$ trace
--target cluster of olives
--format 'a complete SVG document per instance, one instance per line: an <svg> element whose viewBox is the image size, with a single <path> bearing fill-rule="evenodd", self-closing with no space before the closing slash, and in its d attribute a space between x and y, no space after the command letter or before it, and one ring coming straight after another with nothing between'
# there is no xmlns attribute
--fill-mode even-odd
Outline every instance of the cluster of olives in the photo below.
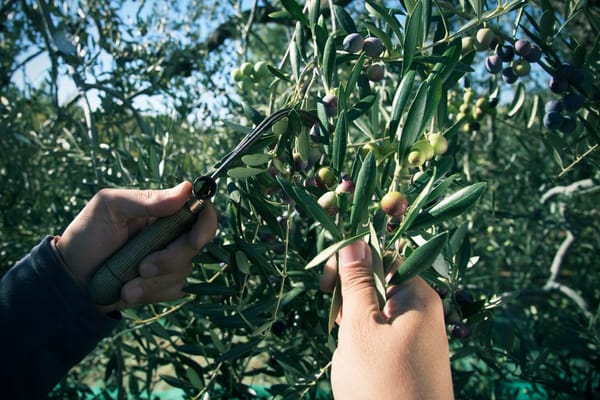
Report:
<svg viewBox="0 0 600 400"><path fill-rule="evenodd" d="M341 193L347 193L351 202L355 189L355 183L348 177L343 177L340 183L337 182L337 178L335 172L329 167L322 167L317 171L316 178L317 186L327 189L329 189L318 198L318 203L325 211L328 215L333 216L339 212L339 205L338 198Z"/></svg>
<svg viewBox="0 0 600 400"><path fill-rule="evenodd" d="M385 49L382 41L376 37L369 37L364 39L362 35L358 33L350 33L343 39L343 46L344 50L350 53L355 54L362 51L367 56L371 58L377 58L381 56ZM366 68L365 74L368 80L374 82L379 82L384 78L385 70L383 63L370 63Z"/></svg>
<svg viewBox="0 0 600 400"><path fill-rule="evenodd" d="M499 101L498 97L492 97L488 98L484 97L478 97L472 106L472 103L475 98L475 92L469 87L464 90L463 102L459 108L459 112L455 115L458 122L466 117L468 119L468 123L463 125L463 130L466 132L477 131L480 129L480 125L479 121L486 115L493 111Z"/></svg>
<svg viewBox="0 0 600 400"><path fill-rule="evenodd" d="M529 74L531 68L530 63L534 63L540 60L542 53L541 47L531 43L527 40L521 39L515 41L514 45L501 43L499 39L490 28L480 28L474 37L467 37L463 38L463 51L474 49L478 51L484 51L493 50L495 53L488 55L485 59L485 68L491 74L496 74L501 73L502 79L507 83L511 84L517 81L519 77L525 76Z"/></svg>
<svg viewBox="0 0 600 400"><path fill-rule="evenodd" d="M584 76L582 69L567 63L563 63L557 67L549 82L549 86L552 92L562 95L561 99L556 99L548 101L545 106L545 114L543 119L543 123L546 128L553 130L558 130L564 133L569 133L574 131L577 126L577 118L575 114L583 105L583 98L578 94L573 91L573 85L577 86L583 84Z"/></svg>
<svg viewBox="0 0 600 400"><path fill-rule="evenodd" d="M263 61L260 61L254 64L247 62L242 63L238 68L234 68L231 73L232 79L236 82L238 87L242 90L247 90L251 86L260 82L268 77L270 73L267 62Z"/></svg>
<svg viewBox="0 0 600 400"><path fill-rule="evenodd" d="M407 159L408 164L413 167L421 167L426 161L430 160L435 156L443 155L448 150L448 143L444 135L438 132L429 134L425 139L417 140L411 147L408 154Z"/></svg>

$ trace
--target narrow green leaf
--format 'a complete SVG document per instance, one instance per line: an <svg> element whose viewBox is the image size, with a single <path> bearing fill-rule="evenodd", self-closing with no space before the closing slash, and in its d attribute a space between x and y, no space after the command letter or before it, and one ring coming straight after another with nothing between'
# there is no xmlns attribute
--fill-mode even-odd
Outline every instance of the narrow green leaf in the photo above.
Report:
<svg viewBox="0 0 600 400"><path fill-rule="evenodd" d="M332 155L332 165L335 171L339 173L342 169L346 153L347 139L347 116L346 111L343 107L339 114L334 133Z"/></svg>
<svg viewBox="0 0 600 400"><path fill-rule="evenodd" d="M416 74L416 70L409 70L403 77L395 93L392 105L392 109L389 126L389 135L390 139L397 137L397 131L401 117L411 92Z"/></svg>
<svg viewBox="0 0 600 400"><path fill-rule="evenodd" d="M413 222L413 228L426 226L434 224L438 224L448 219L461 214L469 209L479 198L483 193L487 184L484 182L479 182L464 188L445 198L425 213L423 213Z"/></svg>
<svg viewBox="0 0 600 400"><path fill-rule="evenodd" d="M310 269L315 267L325 262L342 248L355 241L365 236L368 232L364 232L354 236L337 242L327 247L311 260L307 264L304 269Z"/></svg>
<svg viewBox="0 0 600 400"><path fill-rule="evenodd" d="M248 154L241 157L242 162L246 165L250 167L254 167L259 166L264 164L270 160L270 156L266 154Z"/></svg>
<svg viewBox="0 0 600 400"><path fill-rule="evenodd" d="M321 224L321 226L331 233L335 240L340 240L342 237L340 230L331 218L312 196L306 193L301 189L294 188L289 182L280 176L278 176L277 179L279 183L288 196L295 200L298 206L308 213L309 215Z"/></svg>
<svg viewBox="0 0 600 400"><path fill-rule="evenodd" d="M372 152L369 152L364 160L356 180L356 184L353 204L352 204L350 220L350 233L355 234L358 230L359 226L365 222L365 219L368 215L369 207L372 202L372 197L375 189L376 179L376 163L374 158Z"/></svg>
<svg viewBox="0 0 600 400"><path fill-rule="evenodd" d="M429 87L428 82L424 81L420 85L407 113L406 120L399 139L398 150L398 155L400 159L404 159L406 151L413 145L416 140L422 133L421 128L427 104Z"/></svg>
<svg viewBox="0 0 600 400"><path fill-rule="evenodd" d="M534 126L538 116L539 111L541 111L540 96L536 94L533 99L531 110L527 124L527 129L531 129Z"/></svg>
<svg viewBox="0 0 600 400"><path fill-rule="evenodd" d="M379 5L372 0L367 0L365 5L370 14L377 16L383 20L387 23L389 28L393 31L396 36L398 40L402 41L402 30L401 26L399 22L391 12L391 11ZM389 47L388 51L392 49Z"/></svg>
<svg viewBox="0 0 600 400"><path fill-rule="evenodd" d="M415 249L399 268L397 272L391 279L390 284L399 284L404 282L417 275L425 269L431 266L446 244L448 236L448 232L444 232L435 236L424 244Z"/></svg>
<svg viewBox="0 0 600 400"><path fill-rule="evenodd" d="M354 89L358 80L361 75L363 71L363 67L366 56L363 52L356 62L352 70L350 77L346 86L346 93L351 94Z"/></svg>
<svg viewBox="0 0 600 400"><path fill-rule="evenodd" d="M433 68L433 71L442 82L445 82L453 73L455 68L459 61L461 56L462 48L461 38L458 37L452 40L442 55L443 60L435 64Z"/></svg>
<svg viewBox="0 0 600 400"><path fill-rule="evenodd" d="M419 130L419 134L424 131L424 130L429 124L434 115L437 113L439 103L442 97L442 81L439 77L435 76L430 76L428 79L428 83L429 87L428 92L424 113L422 116L421 125Z"/></svg>
<svg viewBox="0 0 600 400"><path fill-rule="evenodd" d="M357 103L348 111L347 118L350 123L363 115L371 109L374 103L377 98L375 95L370 95L363 98Z"/></svg>
<svg viewBox="0 0 600 400"><path fill-rule="evenodd" d="M323 57L321 68L323 72L323 75L327 88L331 88L335 70L336 56L336 49L334 37L330 35L327 40L325 44L324 52Z"/></svg>
<svg viewBox="0 0 600 400"><path fill-rule="evenodd" d="M338 5L334 5L334 10L336 19L339 23L342 29L346 34L353 33L357 32L357 28L352 17L348 13L345 8Z"/></svg>
<svg viewBox="0 0 600 400"><path fill-rule="evenodd" d="M309 26L309 22L307 18L304 14L301 6L294 0L281 0L282 5L283 5L293 19L295 19L300 22L307 27Z"/></svg>
<svg viewBox="0 0 600 400"><path fill-rule="evenodd" d="M313 0L310 5L310 16L309 14L311 28L315 26L317 24L319 17L321 13L321 4L320 0Z"/></svg>
<svg viewBox="0 0 600 400"><path fill-rule="evenodd" d="M506 115L509 119L510 118L514 117L521 109L525 102L526 98L526 92L525 87L523 83L519 82L510 108Z"/></svg>
<svg viewBox="0 0 600 400"><path fill-rule="evenodd" d="M215 358L215 363L218 363L239 358L247 354L252 353L256 354L261 351L258 347L259 343L264 339L261 338L256 338L245 343L239 344L234 346L228 351Z"/></svg>
<svg viewBox="0 0 600 400"><path fill-rule="evenodd" d="M406 74L410 68L417 48L422 46L423 40L422 27L423 29L422 12L422 2L419 0L416 4L412 12L408 17L408 21L407 21L405 38L403 49L403 74Z"/></svg>
<svg viewBox="0 0 600 400"><path fill-rule="evenodd" d="M383 256L381 252L381 247L378 238L378 236L372 223L369 223L369 243L371 248L373 273L378 300L380 309L383 309L386 302L386 294L385 277L383 265Z"/></svg>
<svg viewBox="0 0 600 400"><path fill-rule="evenodd" d="M266 169L255 168L247 167L236 167L228 170L227 173L228 176L234 179L241 179L250 177L255 176L262 173L266 171Z"/></svg>

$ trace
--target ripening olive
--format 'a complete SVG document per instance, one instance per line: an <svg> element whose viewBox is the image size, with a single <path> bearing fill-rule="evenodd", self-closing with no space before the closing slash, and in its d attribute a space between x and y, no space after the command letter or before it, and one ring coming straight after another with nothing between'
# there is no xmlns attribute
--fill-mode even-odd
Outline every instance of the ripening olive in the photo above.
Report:
<svg viewBox="0 0 600 400"><path fill-rule="evenodd" d="M405 196L401 193L397 191L389 192L382 197L380 204L383 211L388 215L395 217L400 217L404 215L408 206L408 201Z"/></svg>
<svg viewBox="0 0 600 400"><path fill-rule="evenodd" d="M339 211L337 195L335 191L329 191L321 195L318 200L318 204L323 208L328 215L335 215Z"/></svg>
<svg viewBox="0 0 600 400"><path fill-rule="evenodd" d="M337 96L333 94L326 94L322 99L322 101L325 106L326 111L329 117L334 116L335 116L337 112L338 102Z"/></svg>

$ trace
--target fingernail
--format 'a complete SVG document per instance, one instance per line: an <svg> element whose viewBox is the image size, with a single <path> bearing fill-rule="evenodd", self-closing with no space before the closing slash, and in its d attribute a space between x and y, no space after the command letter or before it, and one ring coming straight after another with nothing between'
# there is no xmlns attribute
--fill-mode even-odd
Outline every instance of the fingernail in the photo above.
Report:
<svg viewBox="0 0 600 400"><path fill-rule="evenodd" d="M149 263L145 263L147 264L142 264L140 268L140 276L145 278L149 278L157 276L159 271L158 272L158 268L156 265Z"/></svg>
<svg viewBox="0 0 600 400"><path fill-rule="evenodd" d="M140 302L142 298L143 294L143 290L140 286L136 285L131 285L133 286L126 287L124 290L124 297L126 302L130 304L136 304Z"/></svg>
<svg viewBox="0 0 600 400"><path fill-rule="evenodd" d="M368 244L362 241L353 242L353 243L343 248L340 252L340 264L344 265L348 265L356 263L365 264L371 262L371 258L370 253L368 248Z"/></svg>

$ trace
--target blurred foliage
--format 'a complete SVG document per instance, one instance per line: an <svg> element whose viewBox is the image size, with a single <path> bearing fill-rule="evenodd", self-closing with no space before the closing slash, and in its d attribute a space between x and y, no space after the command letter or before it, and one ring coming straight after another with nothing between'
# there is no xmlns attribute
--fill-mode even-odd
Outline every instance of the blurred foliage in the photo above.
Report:
<svg viewBox="0 0 600 400"><path fill-rule="evenodd" d="M224 179L214 200L220 213L219 235L198 258L185 300L128 311L121 331L106 340L54 390L54 398L148 397L165 385L180 388L187 398L253 398L261 385L275 398L315 398L328 390L328 368L337 335L328 332L328 319L336 298L319 290L319 268L303 268L345 237L368 233L372 247L395 250L421 269L432 262L416 250L428 244L443 256L420 274L436 288L455 317L449 328L456 398L594 398L599 388L599 278L595 270L600 248L598 204L598 86L600 13L592 2L511 1L507 2L464 1L458 2L404 1L391 6L384 2L215 2L100 2L6 1L1 7L0 158L1 268L6 270L45 235L59 233L100 187L166 187L203 173L233 148L258 120L283 107L299 107L318 114L319 127L305 124L292 114L252 149L252 153L269 155L261 164L239 163L238 175ZM545 57L513 86L484 71L484 58L490 51L463 51L460 38L473 35L486 24L506 43L525 37L540 46ZM545 87L561 62L575 63L585 71L585 84L573 88L585 99L575 131L569 135L543 127L544 102L558 97ZM333 188L314 184L319 167L334 167L338 184L344 174L357 184L353 205L345 195L339 196L340 211L331 219L315 206L320 195ZM414 144L435 132L442 132L449 141L449 151L416 168L405 161ZM343 38L352 31L381 40L387 49L383 56L368 57L343 51ZM378 202L388 190L402 190L410 202L403 221L389 221ZM379 63L386 69L383 81L368 81L362 67ZM335 93L339 107L329 114L323 97ZM471 330L469 338L455 339L455 324ZM448 241L439 248L436 234L448 231ZM472 197L451 195L462 190L478 190ZM239 75L245 62L253 72ZM271 172L255 175L249 167ZM254 69L262 60L270 67ZM480 106L483 115L471 114Z"/></svg>

